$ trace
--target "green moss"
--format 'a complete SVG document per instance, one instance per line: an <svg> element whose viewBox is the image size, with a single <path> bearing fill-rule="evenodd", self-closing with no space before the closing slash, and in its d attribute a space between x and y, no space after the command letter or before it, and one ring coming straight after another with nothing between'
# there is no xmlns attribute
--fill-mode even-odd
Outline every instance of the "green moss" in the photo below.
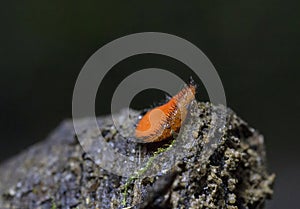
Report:
<svg viewBox="0 0 300 209"><path fill-rule="evenodd" d="M51 209L57 209L56 203L55 202L53 198L52 200L52 204Z"/></svg>
<svg viewBox="0 0 300 209"><path fill-rule="evenodd" d="M154 152L152 157L150 157L146 164L146 166L142 168L135 173L127 179L127 180L124 186L124 192L121 194L123 195L122 204L124 207L126 204L127 197L128 193L128 190L132 183L137 179L144 173L149 169L152 164L154 160L158 155L171 149L175 142L175 138L170 144L169 146L165 147L161 147L157 149L158 150Z"/></svg>

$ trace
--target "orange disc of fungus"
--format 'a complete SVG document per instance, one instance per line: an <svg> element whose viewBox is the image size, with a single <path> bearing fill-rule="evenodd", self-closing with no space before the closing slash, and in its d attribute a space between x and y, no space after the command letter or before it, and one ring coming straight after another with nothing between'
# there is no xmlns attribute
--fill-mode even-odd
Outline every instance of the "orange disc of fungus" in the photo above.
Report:
<svg viewBox="0 0 300 209"><path fill-rule="evenodd" d="M140 140L147 143L152 142L158 142L166 139L172 136L174 132L178 133L182 123L185 119L187 114L189 104L195 99L196 86L192 83L187 86L183 88L180 92L173 97L165 104L157 107L147 112L138 123L135 132L135 137Z"/></svg>

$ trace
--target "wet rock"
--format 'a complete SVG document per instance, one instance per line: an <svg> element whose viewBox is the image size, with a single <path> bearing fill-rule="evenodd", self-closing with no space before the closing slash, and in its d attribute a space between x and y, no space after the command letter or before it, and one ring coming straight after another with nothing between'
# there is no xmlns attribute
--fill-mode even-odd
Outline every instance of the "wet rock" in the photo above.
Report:
<svg viewBox="0 0 300 209"><path fill-rule="evenodd" d="M119 166L126 166L126 161L119 165L118 159L108 159L108 155L97 160L84 150L75 135L72 120L65 121L44 141L29 148L0 166L0 208L163 208L263 208L265 203L273 194L272 186L275 176L267 172L263 136L241 119L232 111L221 106L214 106L208 103L195 103L190 110L190 115L178 136L157 144L139 144L123 137L126 130L135 128L124 119L124 111L117 115L126 128L123 134L113 126L113 122L110 117L102 117L98 118L100 133L91 129L90 119L83 119L81 125L82 137L86 137L86 145L101 156L101 147L96 144L101 140L116 151L127 156L129 160L142 155L145 163L137 172L132 171L132 175L119 176L96 165L103 163L103 159L112 160L111 168ZM137 121L139 113L131 110L130 117ZM222 118L226 121L219 127L217 121ZM180 146L180 154L176 146L177 142ZM151 171L156 175L148 175Z"/></svg>

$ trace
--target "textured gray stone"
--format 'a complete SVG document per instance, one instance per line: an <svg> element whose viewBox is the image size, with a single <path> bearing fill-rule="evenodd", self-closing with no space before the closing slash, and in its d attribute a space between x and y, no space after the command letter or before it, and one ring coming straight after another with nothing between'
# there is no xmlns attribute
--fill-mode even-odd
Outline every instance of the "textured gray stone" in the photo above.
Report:
<svg viewBox="0 0 300 209"><path fill-rule="evenodd" d="M82 149L75 135L71 120L64 121L47 139L25 150L20 154L5 162L0 167L0 208L154 208L263 208L266 200L271 197L273 192L272 187L275 175L267 173L263 137L229 109L214 106L208 103L196 103L191 110L191 116L184 126L182 141L186 143L193 138L193 146L184 146L185 153L171 165L171 170L158 172L159 175L139 178L134 175L127 177L121 177L108 172L97 166L93 160ZM102 117L98 119L101 132L99 138L111 144L123 154L132 154L142 150L146 160L151 160L153 169L157 160L164 161L162 153L172 149L172 139L160 144L140 144L124 139L112 125L111 117ZM222 128L219 140L211 156L203 161L204 146L209 142L209 128L214 127L212 111L221 116L223 112L226 117L226 126ZM89 118L82 121L82 129L87 133L94 133L89 128ZM166 161L159 169L168 168L168 162ZM131 117L137 117L137 112L131 111ZM122 112L117 117L125 117ZM143 174L147 174L147 169L143 169ZM92 146L97 148L97 144L93 142Z"/></svg>

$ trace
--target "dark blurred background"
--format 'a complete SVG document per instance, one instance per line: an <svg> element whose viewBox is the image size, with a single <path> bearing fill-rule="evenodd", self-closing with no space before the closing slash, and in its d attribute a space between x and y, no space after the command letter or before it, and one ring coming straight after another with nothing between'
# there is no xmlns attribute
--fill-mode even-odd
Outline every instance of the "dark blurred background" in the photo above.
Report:
<svg viewBox="0 0 300 209"><path fill-rule="evenodd" d="M1 13L0 82L0 106L1 146L0 159L2 161L16 154L25 148L41 140L63 120L71 117L71 104L73 88L79 72L86 61L98 48L115 39L132 33L150 31L170 33L185 38L201 49L210 59L221 77L226 93L228 105L252 126L264 134L270 171L277 174L274 199L268 203L268 208L297 208L297 199L300 193L299 141L299 111L300 107L299 88L300 5L299 1L268 0L236 1L176 1L172 0L143 2L139 1L52 1L32 0L28 1L2 1L0 9ZM171 70L184 78L187 67L173 59L156 55L140 55L123 61L114 67L102 84L105 91L98 93L96 110L99 115L110 113L110 101L112 94L118 83L130 73L146 67L157 67ZM146 107L163 98L163 93L156 91L145 91L138 95L132 104L134 108L140 109ZM203 97L199 96L200 100L207 100L207 95L203 89Z"/></svg>

